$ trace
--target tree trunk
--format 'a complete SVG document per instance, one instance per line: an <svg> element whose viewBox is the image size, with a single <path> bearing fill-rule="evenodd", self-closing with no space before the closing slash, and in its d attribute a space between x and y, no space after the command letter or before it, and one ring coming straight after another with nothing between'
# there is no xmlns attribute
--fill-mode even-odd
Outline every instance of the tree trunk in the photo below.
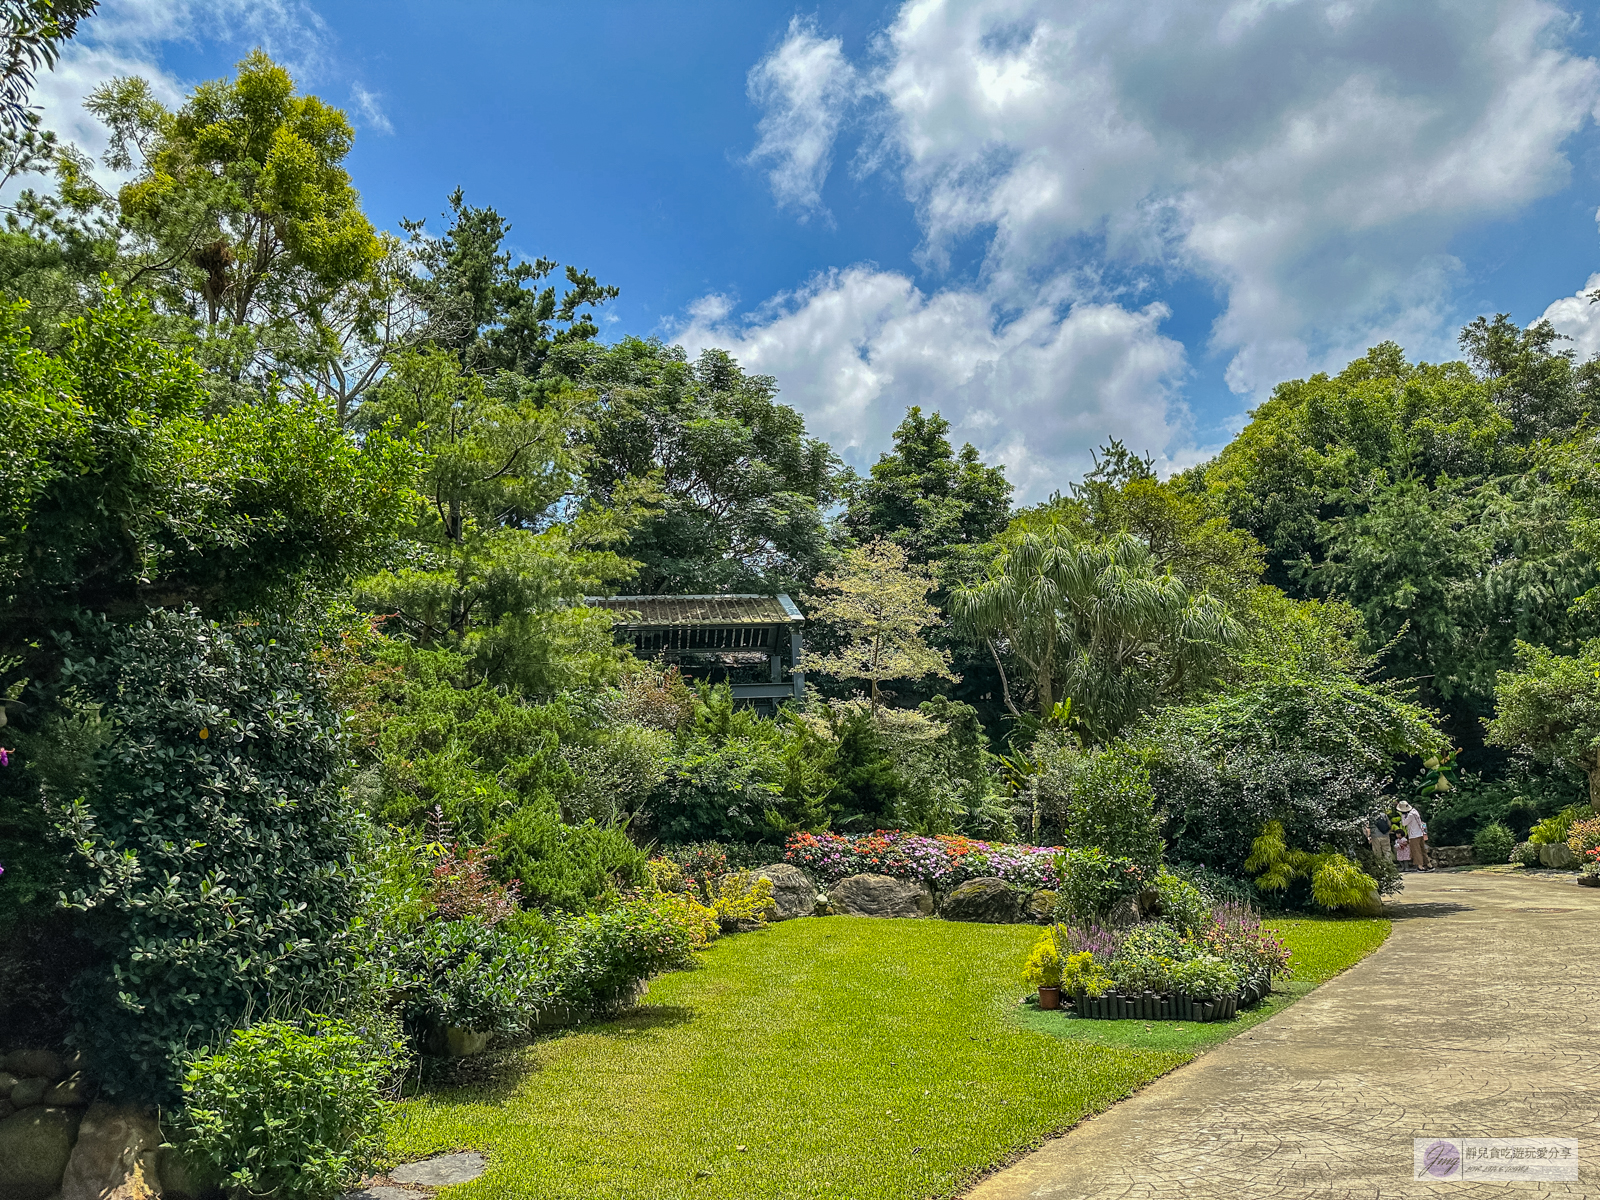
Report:
<svg viewBox="0 0 1600 1200"><path fill-rule="evenodd" d="M1054 708L1053 689L1053 681L1048 673L1042 673L1038 680L1040 715L1042 720L1048 721Z"/></svg>
<svg viewBox="0 0 1600 1200"><path fill-rule="evenodd" d="M1592 808L1596 813L1600 813L1600 760L1587 768L1589 788L1589 795Z"/></svg>

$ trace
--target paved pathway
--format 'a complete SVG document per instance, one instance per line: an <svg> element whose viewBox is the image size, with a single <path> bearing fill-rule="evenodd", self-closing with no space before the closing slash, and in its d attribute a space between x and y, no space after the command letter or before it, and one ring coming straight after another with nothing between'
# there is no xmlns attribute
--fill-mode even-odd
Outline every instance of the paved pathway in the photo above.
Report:
<svg viewBox="0 0 1600 1200"><path fill-rule="evenodd" d="M1577 888L1571 875L1536 877L1460 872L1410 876L1392 911L1394 934L1379 951L1267 1022L1224 1044L976 1186L967 1200L1195 1200L1199 1198L1332 1197L1364 1200L1445 1195L1471 1200L1511 1193L1600 1198L1600 889ZM1564 1137L1581 1139L1582 1166L1578 1183L1413 1182L1413 1137Z"/></svg>

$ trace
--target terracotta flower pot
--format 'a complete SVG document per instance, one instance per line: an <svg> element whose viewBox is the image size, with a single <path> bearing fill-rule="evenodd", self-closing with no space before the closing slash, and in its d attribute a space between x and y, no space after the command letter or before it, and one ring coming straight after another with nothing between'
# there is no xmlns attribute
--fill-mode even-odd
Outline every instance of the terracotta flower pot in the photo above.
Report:
<svg viewBox="0 0 1600 1200"><path fill-rule="evenodd" d="M1038 989L1038 1005L1040 1009L1051 1010L1057 1010L1061 1008L1061 990L1059 986L1041 985Z"/></svg>

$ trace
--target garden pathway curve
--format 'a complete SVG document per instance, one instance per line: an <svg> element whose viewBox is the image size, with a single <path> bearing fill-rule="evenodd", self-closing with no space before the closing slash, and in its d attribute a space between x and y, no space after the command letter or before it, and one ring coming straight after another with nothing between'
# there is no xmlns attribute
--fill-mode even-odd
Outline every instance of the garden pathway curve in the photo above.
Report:
<svg viewBox="0 0 1600 1200"><path fill-rule="evenodd" d="M1365 1200L1446 1195L1464 1200L1522 1194L1600 1198L1600 945L1600 889L1578 888L1573 877L1451 872L1410 876L1391 908L1394 932L1381 949L1281 1013L1209 1052L975 1186L966 1200L1173 1200L1332 1197ZM1413 1182L1413 1137L1536 1137L1580 1138L1581 1174L1576 1183Z"/></svg>

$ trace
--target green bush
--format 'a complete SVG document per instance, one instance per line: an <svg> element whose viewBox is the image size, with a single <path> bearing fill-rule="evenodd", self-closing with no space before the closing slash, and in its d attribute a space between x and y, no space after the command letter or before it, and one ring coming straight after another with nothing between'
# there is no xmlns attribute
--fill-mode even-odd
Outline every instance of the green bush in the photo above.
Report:
<svg viewBox="0 0 1600 1200"><path fill-rule="evenodd" d="M49 724L35 741L44 792L72 846L67 903L80 912L97 957L70 989L75 1044L89 1053L110 1095L170 1104L178 1097L184 1056L194 1045L213 1044L252 1011L340 1010L373 986L365 971L368 832L365 820L343 797L337 777L344 761L339 712L330 704L304 635L286 623L221 626L191 610L155 612L138 624L121 627L91 621L65 642L64 693L79 715Z"/></svg>
<svg viewBox="0 0 1600 1200"><path fill-rule="evenodd" d="M636 984L665 969L686 964L693 950L687 930L642 901L630 901L600 912L575 918L563 925L563 943L551 951L545 987L550 1000L590 1012L607 1012L628 998Z"/></svg>
<svg viewBox="0 0 1600 1200"><path fill-rule="evenodd" d="M1507 862L1516 843L1514 833L1503 825L1497 822L1486 825L1479 829L1473 840L1473 857L1475 862L1482 864Z"/></svg>
<svg viewBox="0 0 1600 1200"><path fill-rule="evenodd" d="M1113 857L1127 859L1138 864L1145 878L1152 880L1161 860L1163 847L1149 775L1141 755L1121 744L1084 757L1067 746L1058 746L1048 755L1029 785L1041 821L1049 819L1052 827L1058 819L1063 845L1081 849L1096 848Z"/></svg>
<svg viewBox="0 0 1600 1200"><path fill-rule="evenodd" d="M1053 865L1059 882L1054 911L1054 920L1068 923L1103 920L1118 901L1141 890L1148 879L1144 865L1127 858L1114 857L1096 848L1067 850L1055 857Z"/></svg>
<svg viewBox="0 0 1600 1200"><path fill-rule="evenodd" d="M1155 886L1161 907L1161 917L1164 922L1185 933L1200 931L1211 919L1212 905L1195 885L1163 866L1158 873Z"/></svg>
<svg viewBox="0 0 1600 1200"><path fill-rule="evenodd" d="M399 1043L382 1044L337 1020L311 1016L302 1024L273 1020L233 1033L217 1052L199 1054L188 1067L183 1087L184 1106L178 1119L183 1157L207 1168L235 1195L270 1195L279 1200L325 1200L356 1184L382 1153L386 1086L403 1051Z"/></svg>
<svg viewBox="0 0 1600 1200"><path fill-rule="evenodd" d="M587 821L579 825L565 825L554 811L531 805L515 812L496 828L497 871L504 879L517 881L523 902L549 910L587 911L621 888L638 887L645 882L648 855L633 844L624 830Z"/></svg>
<svg viewBox="0 0 1600 1200"><path fill-rule="evenodd" d="M421 1038L432 1025L511 1035L525 1028L546 991L544 945L521 935L517 929L491 926L476 917L453 921L429 921L405 934L394 958L402 1012L412 1037Z"/></svg>
<svg viewBox="0 0 1600 1200"><path fill-rule="evenodd" d="M1539 846L1529 841L1524 841L1516 844L1511 853L1511 861L1517 862L1526 867L1540 867Z"/></svg>
<svg viewBox="0 0 1600 1200"><path fill-rule="evenodd" d="M1593 811L1588 805L1571 805L1556 814L1537 823L1530 832L1528 841L1536 846L1557 844L1566 842L1572 825L1593 815Z"/></svg>

